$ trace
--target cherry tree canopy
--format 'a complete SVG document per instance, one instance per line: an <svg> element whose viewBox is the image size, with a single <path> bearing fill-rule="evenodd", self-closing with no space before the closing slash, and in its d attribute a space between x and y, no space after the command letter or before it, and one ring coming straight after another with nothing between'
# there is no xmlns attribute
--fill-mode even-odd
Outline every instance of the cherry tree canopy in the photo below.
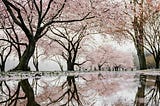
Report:
<svg viewBox="0 0 160 106"><path fill-rule="evenodd" d="M116 66L123 68L133 68L134 64L133 63L133 58L131 54L129 53L123 52L115 49L109 45L105 45L101 46L94 50L88 53L87 57L86 55L86 60L88 60L88 62L81 67L87 67L85 66L95 68L99 70L101 70L102 67L107 67L105 68L110 67L110 68L114 67L118 67Z"/></svg>

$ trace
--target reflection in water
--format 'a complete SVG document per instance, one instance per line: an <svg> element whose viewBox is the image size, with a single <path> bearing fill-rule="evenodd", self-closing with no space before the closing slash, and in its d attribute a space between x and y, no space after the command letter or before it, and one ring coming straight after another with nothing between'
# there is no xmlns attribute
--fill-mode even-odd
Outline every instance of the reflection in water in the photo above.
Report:
<svg viewBox="0 0 160 106"><path fill-rule="evenodd" d="M20 84L19 82L17 86L11 86L13 87L9 86L9 83L8 85L6 81L1 81L1 99L0 103L2 104L2 103L6 105L4 106L12 106L10 105L16 106L17 105L17 101L20 99L25 99L26 97L27 96L23 96L19 97L20 89Z"/></svg>
<svg viewBox="0 0 160 106"><path fill-rule="evenodd" d="M146 76L144 75L140 75L140 81L139 79L140 86L139 84L136 96L135 105L138 106L144 106L144 100L145 92L145 88Z"/></svg>
<svg viewBox="0 0 160 106"><path fill-rule="evenodd" d="M17 84L10 85L12 84L7 84L7 82L5 81L1 81L1 99L0 104L5 104L5 106L14 106L21 105L20 101L23 100L27 99L27 101L26 106L40 106L35 100L35 99L34 95L33 90L28 81L28 79L23 79L25 80L22 80L18 82L15 83ZM22 93L21 89L22 89L24 93Z"/></svg>
<svg viewBox="0 0 160 106"><path fill-rule="evenodd" d="M137 91L135 102L135 106L159 106L160 104L160 76L158 75L142 75L144 74L140 75L140 84Z"/></svg>
<svg viewBox="0 0 160 106"><path fill-rule="evenodd" d="M94 98L94 95L93 94L89 94L88 92L88 94L84 93L87 89L85 88L88 88L82 85L84 84L77 83L78 81L76 80L80 79L82 82L80 83L85 83L82 81L86 81L88 80L81 76L69 76L65 77L65 79L64 80L62 76L61 81L63 82L57 81L60 79L58 78L56 82L58 82L56 86L54 86L54 93L53 91L51 92L55 94L49 95L50 100L49 103L46 104L46 106L54 106L52 105L57 106L91 106L89 105L93 104L94 100L91 98ZM83 78L85 79L82 80L82 78ZM87 99L90 98L90 100ZM81 80L80 78L81 77ZM90 102L91 101L93 102Z"/></svg>
<svg viewBox="0 0 160 106"><path fill-rule="evenodd" d="M21 80L15 80L1 81L0 86L1 84L0 97L0 105L5 106L27 106L40 106L38 105L45 106L95 106L99 105L100 106L133 106L134 99L135 95L128 95L131 96L132 100L126 100L128 99L127 95L123 99L123 94L129 94L125 92L129 90L134 92L136 91L132 89L134 89L136 85L134 81L134 74L130 74L115 72L106 72L102 73L96 72L98 73L85 74L81 74L77 76L69 75L71 76L41 76L41 78L40 79L36 79L32 78Z"/></svg>
<svg viewBox="0 0 160 106"><path fill-rule="evenodd" d="M63 104L60 105L64 106L68 106L66 105L70 106L70 105L74 106L79 105L77 106L82 105L84 104L82 103L79 96L80 94L78 91L75 80L75 76L67 76L67 80L62 84L62 88L64 91L64 93L60 95L57 99L53 101L48 104L49 105L54 103L64 101L62 100L66 99Z"/></svg>
<svg viewBox="0 0 160 106"><path fill-rule="evenodd" d="M30 86L28 79L26 79L19 81L8 81L8 84L7 81L1 81L1 87L0 104L2 104L6 106L25 106L27 103L27 106L38 106L40 105L35 102L35 98L38 103L41 102L41 105L44 106L51 106L55 105L60 106L60 105L64 106L69 105L67 106L83 105L83 104L81 100L83 96L84 95L77 91L79 90L78 89L76 83L75 76L67 76L66 81L64 81L64 78L61 78L59 77L55 79L50 82L42 81L39 84L38 81L36 79L32 79L32 83ZM33 87L34 89L34 93L32 88ZM83 101L84 103L87 103L87 101L85 102ZM55 82L53 85L51 83L52 83ZM36 95L33 94L35 93ZM42 103L43 102L45 103ZM31 86L32 85L32 87Z"/></svg>
<svg viewBox="0 0 160 106"><path fill-rule="evenodd" d="M22 80L18 83L20 84L22 89L23 89L23 93L24 91L26 98L27 96L27 106L40 106L35 100L35 98L33 90L29 83L28 79L23 79L25 80Z"/></svg>

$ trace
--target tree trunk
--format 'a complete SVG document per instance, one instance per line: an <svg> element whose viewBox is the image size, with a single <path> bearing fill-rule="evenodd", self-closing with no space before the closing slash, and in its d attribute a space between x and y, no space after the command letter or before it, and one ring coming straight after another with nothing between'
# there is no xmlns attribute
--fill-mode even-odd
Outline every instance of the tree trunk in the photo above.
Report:
<svg viewBox="0 0 160 106"><path fill-rule="evenodd" d="M102 65L98 65L98 70L101 71Z"/></svg>
<svg viewBox="0 0 160 106"><path fill-rule="evenodd" d="M140 70L146 69L147 68L146 63L145 54L144 56L144 51L139 50L139 48L137 48L137 53L140 67Z"/></svg>
<svg viewBox="0 0 160 106"><path fill-rule="evenodd" d="M2 63L0 65L0 70L1 72L5 72L5 64L2 60Z"/></svg>
<svg viewBox="0 0 160 106"><path fill-rule="evenodd" d="M38 60L36 61L37 60L33 60L33 64L37 72L38 70L39 72L39 64Z"/></svg>
<svg viewBox="0 0 160 106"><path fill-rule="evenodd" d="M74 71L74 63L73 63L69 61L67 63L67 70L70 71Z"/></svg>
<svg viewBox="0 0 160 106"><path fill-rule="evenodd" d="M28 79L24 79L26 80L21 80L20 83L21 86L23 91L24 91L25 94L27 98L27 105L25 106L41 106L35 102L35 99L33 90L30 85L28 81Z"/></svg>
<svg viewBox="0 0 160 106"><path fill-rule="evenodd" d="M30 42L23 54L20 59L20 61L16 68L14 69L16 70L29 71L28 64L30 59L33 54L35 49L35 44L37 44L33 41L31 42Z"/></svg>
<svg viewBox="0 0 160 106"><path fill-rule="evenodd" d="M75 76L67 76L67 81L70 88L72 85L73 84L75 84Z"/></svg>
<svg viewBox="0 0 160 106"><path fill-rule="evenodd" d="M37 72L38 70L39 72L39 66L37 65L35 67Z"/></svg>
<svg viewBox="0 0 160 106"><path fill-rule="evenodd" d="M146 60L144 52L144 47L143 36L145 36L143 32L144 28L143 30L143 22L140 21L140 24L138 28L139 30L139 35L137 37L137 45L138 53L137 51L138 55L140 67L140 70L146 69L147 68L146 64Z"/></svg>
<svg viewBox="0 0 160 106"><path fill-rule="evenodd" d="M139 2L142 2L138 4L135 0L133 1L134 3L134 10L133 8L134 14L133 27L134 29L135 37L134 41L137 52L138 58L139 60L140 70L146 69L147 68L146 63L146 61L144 53L144 46L143 37L145 36L144 33L144 27L143 29L144 24L143 26L144 20L143 22L144 18L143 11L140 10L139 18L136 14L137 11L136 10L137 7L135 6L139 5L142 10L143 8L143 3L145 2L141 1Z"/></svg>
<svg viewBox="0 0 160 106"><path fill-rule="evenodd" d="M145 94L145 90L146 76L144 75L140 75L140 86L139 86L137 91L135 104L137 104L134 106L144 106L144 100Z"/></svg>
<svg viewBox="0 0 160 106"><path fill-rule="evenodd" d="M159 58L157 58L155 59L156 67L154 68L158 69L159 67L159 60L160 62Z"/></svg>
<svg viewBox="0 0 160 106"><path fill-rule="evenodd" d="M30 59L34 52L35 48L35 46L36 42L32 41L33 42L30 42L23 54L20 59L20 61L16 68L14 69L16 70L29 71L28 64ZM20 81L20 84L22 88L22 89L26 96L28 101L27 100L27 105L25 106L40 106L35 100L34 93L32 88L28 81L28 79L27 79Z"/></svg>

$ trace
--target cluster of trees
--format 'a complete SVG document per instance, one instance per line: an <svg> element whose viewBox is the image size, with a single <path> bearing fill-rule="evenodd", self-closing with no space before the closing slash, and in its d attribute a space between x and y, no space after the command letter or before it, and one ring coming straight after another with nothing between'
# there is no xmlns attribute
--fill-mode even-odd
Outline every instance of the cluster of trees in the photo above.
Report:
<svg viewBox="0 0 160 106"><path fill-rule="evenodd" d="M79 2L78 0L25 0L27 1L21 0L17 1L13 0L1 0L0 3L0 14L1 18L0 20L1 24L1 28L4 33L1 37L1 41L7 42L7 43L12 46L6 47L11 49L14 48L14 50L18 55L19 61L18 65L12 70L18 71L16 70L22 70L26 71L29 70L28 65L29 61L33 55L36 47L37 42L44 36L45 36L54 25L64 23L76 22L89 19L94 17L91 14L90 2L88 1ZM25 94L25 98L27 98L27 106L39 106L39 105L35 100L33 90L30 85L27 79L20 81L19 84ZM22 99L23 98L19 98L19 94L16 94L17 99L12 99L14 100L11 103L16 105L18 99ZM3 63L7 60L5 58L1 58L1 59ZM3 52L9 50L7 49L2 49L5 47L1 47ZM73 79L68 78L68 82L75 79L71 78ZM0 57L3 57L3 55L1 52L2 56ZM5 52L4 55L6 55Z"/></svg>
<svg viewBox="0 0 160 106"><path fill-rule="evenodd" d="M53 57L57 55L61 57L66 61L67 66L67 70L74 71L76 66L82 65L89 60L92 64L96 64L99 69L106 63L110 65L111 63L116 67L120 65L126 68L126 64L131 65L128 61L131 57L124 53L120 53L120 51L113 50L110 52L110 47L101 47L97 50L93 51L87 56L86 49L88 45L86 42L91 38L91 34L97 33L105 35L109 35L113 36L116 40L120 41L122 39L132 39L135 45L137 52L139 62L140 66L140 69L147 69L144 50L146 50L152 54L154 58L156 64L156 68L159 68L160 55L159 42L159 20L160 0L125 0L121 1L113 0L48 0L17 0L0 0L0 27L1 31L0 44L0 67L1 71L5 71L5 64L9 56L15 54L18 58L19 61L17 66L13 69L14 71L21 70L26 71L30 70L28 64L33 55L33 61L37 71L38 69L38 64L41 53L38 53L39 48L43 48L43 54L49 55ZM28 106L38 106L35 100L32 89L29 84L28 80L22 80L20 84L28 99ZM67 77L68 84L76 82L75 81L74 77ZM85 56L84 55L88 58L80 63L78 59ZM121 56L121 54L125 56ZM125 58L129 58L128 60Z"/></svg>
<svg viewBox="0 0 160 106"><path fill-rule="evenodd" d="M140 66L140 69L147 69L146 62L144 51L145 50L152 54L156 64L156 68L159 68L159 62L160 58L159 49L159 1L145 0L135 0L119 2L106 0L106 1L97 0L93 1L85 1L81 2L77 1L57 1L53 2L52 0L40 1L42 0L36 1L14 1L3 0L1 3L1 12L0 16L1 18L0 22L1 26L1 56L1 71L5 71L5 62L11 53L17 54L19 60L19 64L13 69L18 70L29 70L28 63L33 55L33 63L38 71L38 59L39 57L36 52L39 52L34 48L41 48L45 49L45 53L50 52L53 56L60 55L66 60L68 70L74 70L74 65L82 65L82 63L77 63L77 59L81 53L86 51L84 49L86 45L86 41L91 38L91 34L97 33L105 35L105 34L109 34L114 37L118 41L122 39L132 39L134 43L136 48ZM51 50L45 48L49 44ZM95 5L97 4L101 6Z"/></svg>
<svg viewBox="0 0 160 106"><path fill-rule="evenodd" d="M114 34L117 39L123 37L131 39L134 43L135 47L137 51L138 58L140 67L140 69L145 69L147 68L145 54L145 50L153 55L155 62L156 63L155 68L159 68L159 40L158 42L159 38L159 9L160 11L159 1L157 0L129 0L131 1L124 0L124 2L119 2L119 4L116 4L117 6L116 10L112 11L112 15L108 18L107 19L107 23L109 19L109 23L110 22L108 26L107 24L104 30L105 31ZM102 24L106 24L103 20L102 23Z"/></svg>
<svg viewBox="0 0 160 106"><path fill-rule="evenodd" d="M87 53L86 58L87 62L81 66L84 68L86 68L84 69L90 68L90 70L109 70L109 71L113 70L117 71L120 70L124 70L129 69L130 71L133 67L134 69L133 58L131 53L129 53L117 50L111 46L109 45L102 45L100 46L94 50Z"/></svg>

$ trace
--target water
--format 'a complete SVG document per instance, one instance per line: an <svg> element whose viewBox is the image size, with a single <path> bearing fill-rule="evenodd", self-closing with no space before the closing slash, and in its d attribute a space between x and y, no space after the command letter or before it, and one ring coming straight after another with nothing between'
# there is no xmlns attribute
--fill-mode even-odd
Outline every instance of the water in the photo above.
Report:
<svg viewBox="0 0 160 106"><path fill-rule="evenodd" d="M22 85L19 90L18 84L24 80L26 78L30 85L33 89L33 92L35 97L35 101L42 106L58 106L63 105L76 106L80 105L87 106L131 106L138 105L136 100L139 100L137 96L138 88L141 84L139 81L139 74L136 73L138 72L113 72L104 71L100 72L84 72L73 74L56 74L46 74L35 76L38 73L36 73L21 75L14 74L0 77L1 81L0 98L0 106L3 106L11 104L11 106L16 102L16 106L25 106L27 103L27 98L25 98L25 94L23 90L22 89ZM144 101L146 105L149 99L151 95L152 94L147 94L145 99L147 99ZM151 86L145 89L146 94L151 88L152 90ZM153 106L151 102L147 105L149 106Z"/></svg>

